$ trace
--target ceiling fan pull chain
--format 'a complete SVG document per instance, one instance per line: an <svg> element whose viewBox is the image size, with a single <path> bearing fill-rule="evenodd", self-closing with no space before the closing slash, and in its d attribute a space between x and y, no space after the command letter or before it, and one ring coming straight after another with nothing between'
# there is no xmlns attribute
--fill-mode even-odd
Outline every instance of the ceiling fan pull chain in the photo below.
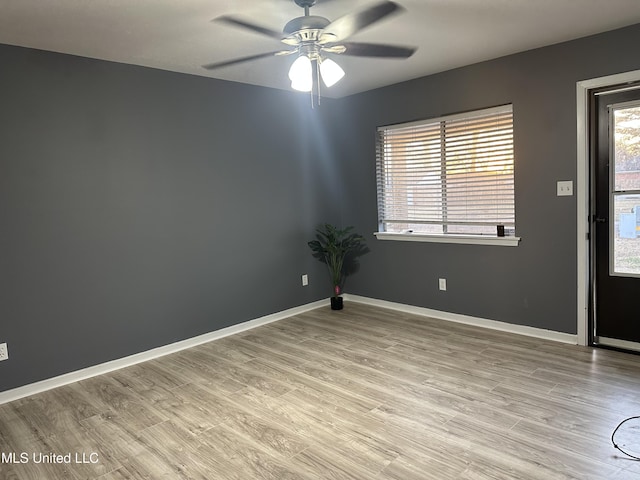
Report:
<svg viewBox="0 0 640 480"><path fill-rule="evenodd" d="M320 60L319 56L316 60L316 72L317 94L317 105L320 106L321 102L321 88L320 65Z"/></svg>

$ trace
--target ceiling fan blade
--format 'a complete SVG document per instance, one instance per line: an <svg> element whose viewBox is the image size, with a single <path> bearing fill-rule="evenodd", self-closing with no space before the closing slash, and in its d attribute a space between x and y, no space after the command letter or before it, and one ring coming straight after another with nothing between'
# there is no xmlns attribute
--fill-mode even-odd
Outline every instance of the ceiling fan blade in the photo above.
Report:
<svg viewBox="0 0 640 480"><path fill-rule="evenodd" d="M391 1L384 1L363 10L345 15L332 22L322 31L319 41L320 44L333 43L343 40L370 25L390 15L403 9L401 6Z"/></svg>
<svg viewBox="0 0 640 480"><path fill-rule="evenodd" d="M219 68L260 59L263 58L293 53L295 51L271 51L273 52L268 52L234 59L226 61L213 63L202 65L202 67L208 70L213 70Z"/></svg>
<svg viewBox="0 0 640 480"><path fill-rule="evenodd" d="M211 20L213 21L225 23L247 29L252 31L275 39L282 42L284 35L280 32L255 24L238 17L230 15L224 15Z"/></svg>
<svg viewBox="0 0 640 480"><path fill-rule="evenodd" d="M375 44L355 42L345 42L335 46L337 48L344 47L344 51L340 52L343 55L370 57L403 58L410 58L417 49L413 47L388 45L384 44ZM322 48L330 53L331 53L331 47Z"/></svg>

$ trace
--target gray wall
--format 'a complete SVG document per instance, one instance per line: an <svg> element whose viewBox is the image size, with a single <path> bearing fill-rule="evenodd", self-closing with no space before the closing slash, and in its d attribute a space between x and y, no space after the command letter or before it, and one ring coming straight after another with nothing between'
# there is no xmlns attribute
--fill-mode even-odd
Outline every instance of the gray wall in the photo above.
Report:
<svg viewBox="0 0 640 480"><path fill-rule="evenodd" d="M324 135L317 113L308 108L308 96L132 66L0 45L0 105L0 341L8 342L10 359L0 363L0 391L160 346L330 296L330 285L324 267L311 257L307 244L317 223L340 219L328 198L336 198L335 173L327 153L315 142ZM304 289L299 279L302 273L310 274L311 284Z"/></svg>
<svg viewBox="0 0 640 480"><path fill-rule="evenodd" d="M334 126L333 141L338 147L337 160L344 168L345 195L342 202L343 223L367 234L372 252L362 260L361 272L349 280L347 292L385 300L570 333L576 333L576 197L556 197L556 180L576 180L576 81L627 71L640 69L640 24L628 28L478 64L357 95L332 104L324 113L327 124ZM517 234L523 238L519 247L507 247L378 241L371 235L377 228L375 165L375 128L379 126L498 105L512 102L514 108L516 213ZM447 278L448 291L438 291L438 277Z"/></svg>

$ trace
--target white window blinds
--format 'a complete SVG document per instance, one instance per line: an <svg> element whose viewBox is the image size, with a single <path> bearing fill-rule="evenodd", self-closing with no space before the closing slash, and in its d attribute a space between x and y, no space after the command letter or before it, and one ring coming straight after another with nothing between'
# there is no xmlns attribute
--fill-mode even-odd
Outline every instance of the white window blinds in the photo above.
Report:
<svg viewBox="0 0 640 480"><path fill-rule="evenodd" d="M496 225L504 225L509 229L515 229L514 186L513 119L512 104L489 109L399 125L379 127L377 134L377 188L380 231L403 232L409 230L421 233L496 234Z"/></svg>

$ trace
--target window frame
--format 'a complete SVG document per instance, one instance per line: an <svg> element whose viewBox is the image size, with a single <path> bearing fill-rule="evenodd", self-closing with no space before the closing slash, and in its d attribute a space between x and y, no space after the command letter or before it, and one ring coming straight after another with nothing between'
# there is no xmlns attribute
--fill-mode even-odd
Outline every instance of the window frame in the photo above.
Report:
<svg viewBox="0 0 640 480"><path fill-rule="evenodd" d="M515 236L515 159L513 155L510 166L512 170L513 188L513 197L507 205L513 205L513 222L508 222L514 232L500 237L496 234L482 233L453 233L447 232L448 223L444 219L442 223L425 221L421 222L416 219L415 223L430 223L442 226L444 232L432 233L407 231L401 232L384 230L384 224L393 222L382 218L384 208L389 206L382 197L385 187L381 185L384 175L381 170L385 169L384 160L385 154L380 152L385 148L381 132L408 129L414 126L437 129L440 124L439 140L443 145L448 140L445 127L448 122L463 121L467 120L472 121L485 117L507 113L513 114L513 104L505 104L498 106L432 118L398 124L378 127L376 133L376 190L378 210L378 231L374 233L378 240L389 240L446 243L477 244L507 246L517 246L520 241L520 237ZM443 147L439 162L444 172L452 158L447 158ZM446 204L434 203L437 209L446 208ZM445 198L449 191L445 184L442 191ZM472 222L462 222L458 225L472 225ZM428 161L424 165L433 165L438 162ZM513 135L513 116L511 122L511 131ZM442 212L443 220L447 215Z"/></svg>

